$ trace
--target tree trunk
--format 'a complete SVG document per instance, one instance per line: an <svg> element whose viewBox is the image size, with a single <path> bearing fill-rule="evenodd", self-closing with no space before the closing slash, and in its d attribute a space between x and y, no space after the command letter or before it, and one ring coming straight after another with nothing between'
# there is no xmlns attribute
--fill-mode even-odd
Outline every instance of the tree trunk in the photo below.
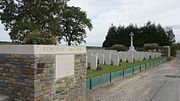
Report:
<svg viewBox="0 0 180 101"><path fill-rule="evenodd" d="M71 46L71 41L68 41L68 46Z"/></svg>

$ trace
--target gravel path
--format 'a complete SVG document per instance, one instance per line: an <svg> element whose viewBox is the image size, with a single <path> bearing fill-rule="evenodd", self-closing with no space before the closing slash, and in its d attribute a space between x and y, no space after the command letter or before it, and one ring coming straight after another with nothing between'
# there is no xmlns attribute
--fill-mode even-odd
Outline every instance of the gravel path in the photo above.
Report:
<svg viewBox="0 0 180 101"><path fill-rule="evenodd" d="M139 73L135 75L127 77L124 79L117 79L113 81L113 83L105 85L106 86L101 87L88 91L88 94L87 101L180 101L180 59L174 59L176 60L170 62L164 63L156 67L151 69L144 72Z"/></svg>

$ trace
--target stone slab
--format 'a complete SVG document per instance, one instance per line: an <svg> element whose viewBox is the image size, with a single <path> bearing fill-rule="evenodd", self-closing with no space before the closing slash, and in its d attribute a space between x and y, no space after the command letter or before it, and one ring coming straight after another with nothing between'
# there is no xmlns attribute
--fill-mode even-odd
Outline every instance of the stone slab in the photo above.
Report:
<svg viewBox="0 0 180 101"><path fill-rule="evenodd" d="M73 75L74 75L74 55L56 55L56 74L55 78L57 79L70 76Z"/></svg>
<svg viewBox="0 0 180 101"><path fill-rule="evenodd" d="M0 53L7 54L79 54L86 53L86 47L84 46L72 46L56 45L0 45Z"/></svg>

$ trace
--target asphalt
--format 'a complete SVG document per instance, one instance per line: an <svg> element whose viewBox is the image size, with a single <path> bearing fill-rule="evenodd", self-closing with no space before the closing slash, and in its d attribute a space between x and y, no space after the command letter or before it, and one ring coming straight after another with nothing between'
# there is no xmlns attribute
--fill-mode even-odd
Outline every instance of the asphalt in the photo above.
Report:
<svg viewBox="0 0 180 101"><path fill-rule="evenodd" d="M154 68L145 71L122 79L117 79L113 81L113 83L102 86L92 90L88 91L87 95L87 101L180 101L180 58L176 58L176 59L170 62L167 62L159 65Z"/></svg>

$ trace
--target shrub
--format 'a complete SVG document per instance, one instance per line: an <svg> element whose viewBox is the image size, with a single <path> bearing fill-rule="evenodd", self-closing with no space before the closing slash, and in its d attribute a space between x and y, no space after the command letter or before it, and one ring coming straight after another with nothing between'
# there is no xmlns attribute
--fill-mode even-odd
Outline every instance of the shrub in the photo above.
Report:
<svg viewBox="0 0 180 101"><path fill-rule="evenodd" d="M127 51L128 49L126 46L117 44L115 46L114 44L111 48L112 50L123 51Z"/></svg>
<svg viewBox="0 0 180 101"><path fill-rule="evenodd" d="M171 45L171 56L176 57L176 51L179 50L180 50L180 44L175 44Z"/></svg>
<svg viewBox="0 0 180 101"><path fill-rule="evenodd" d="M169 57L168 56L167 61L171 61L175 58L173 57Z"/></svg>
<svg viewBox="0 0 180 101"><path fill-rule="evenodd" d="M153 43L149 44L145 44L144 47L145 51L157 51L161 48L160 47L157 43Z"/></svg>
<svg viewBox="0 0 180 101"><path fill-rule="evenodd" d="M24 44L37 44L48 45L52 45L56 44L57 40L52 34L53 33L42 30L35 30L31 32L26 35L23 41Z"/></svg>

